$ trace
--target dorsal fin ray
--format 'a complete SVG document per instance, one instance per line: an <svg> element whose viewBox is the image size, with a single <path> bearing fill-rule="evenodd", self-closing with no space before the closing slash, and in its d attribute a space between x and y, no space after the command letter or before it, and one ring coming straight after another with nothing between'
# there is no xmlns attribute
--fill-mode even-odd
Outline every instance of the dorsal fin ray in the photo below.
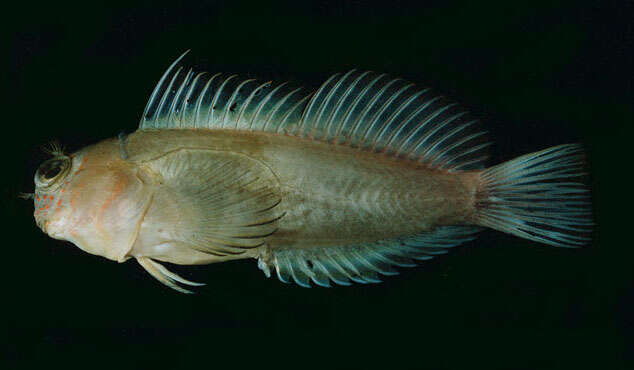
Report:
<svg viewBox="0 0 634 370"><path fill-rule="evenodd" d="M405 80L388 78L385 74L352 70L346 73L333 75L314 92L295 87L288 83L260 82L253 79L241 79L234 75L197 73L180 65L185 53L172 63L160 80L152 94L141 119L139 129L223 129L260 131L298 136L326 142L340 144L417 161L430 167L452 170L467 170L481 168L486 157L484 135L466 112L443 97L434 94L428 89L419 89Z"/></svg>

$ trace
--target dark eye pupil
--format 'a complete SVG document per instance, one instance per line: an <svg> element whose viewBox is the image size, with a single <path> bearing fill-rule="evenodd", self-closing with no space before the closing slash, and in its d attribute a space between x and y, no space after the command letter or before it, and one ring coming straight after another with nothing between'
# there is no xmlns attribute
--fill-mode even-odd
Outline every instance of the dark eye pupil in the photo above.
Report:
<svg viewBox="0 0 634 370"><path fill-rule="evenodd" d="M40 170L43 178L46 179L51 179L58 175L60 172L62 168L62 161L50 161L52 162L45 163Z"/></svg>

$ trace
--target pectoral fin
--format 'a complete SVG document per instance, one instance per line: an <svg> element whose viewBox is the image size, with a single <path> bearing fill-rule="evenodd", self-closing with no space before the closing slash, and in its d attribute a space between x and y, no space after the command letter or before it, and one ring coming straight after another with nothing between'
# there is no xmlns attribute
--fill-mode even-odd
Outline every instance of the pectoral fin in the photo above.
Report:
<svg viewBox="0 0 634 370"><path fill-rule="evenodd" d="M156 187L152 206L145 219L145 224L154 229L146 231L163 235L171 241L180 242L198 251L217 256L235 256L243 254L246 250L263 245L268 237L277 230L277 221L283 216L278 206L281 201L278 179L270 169L260 162L242 154L202 149L182 149L164 155L147 163L156 175Z"/></svg>

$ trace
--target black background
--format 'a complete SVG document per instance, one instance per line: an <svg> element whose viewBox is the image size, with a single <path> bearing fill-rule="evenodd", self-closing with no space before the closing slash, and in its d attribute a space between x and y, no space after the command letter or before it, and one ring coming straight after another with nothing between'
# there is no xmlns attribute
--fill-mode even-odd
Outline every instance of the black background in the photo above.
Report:
<svg viewBox="0 0 634 370"><path fill-rule="evenodd" d="M200 368L430 368L570 368L617 369L634 367L633 334L634 289L631 226L633 109L632 104L632 2L574 1L551 2L387 1L166 3L149 1L83 5L23 2L5 10L2 24L7 52L4 69L2 202L4 239L2 246L3 326L2 361L10 368L78 367L195 369ZM490 130L493 164L560 143L583 142L587 148L596 224L592 246L575 250L547 247L491 231L451 253L377 285L305 289L264 278L253 260L177 269L191 279L208 282L198 295L181 295L157 283L133 261L119 264L85 253L68 243L50 239L34 226L32 205L15 197L20 191L33 191L32 175L46 155L39 148L53 138L61 141L70 151L125 131L133 132L153 86L170 62L186 49L192 49L192 62L202 69L284 80L290 78L313 87L332 73L357 68L387 72L435 89L465 105Z"/></svg>

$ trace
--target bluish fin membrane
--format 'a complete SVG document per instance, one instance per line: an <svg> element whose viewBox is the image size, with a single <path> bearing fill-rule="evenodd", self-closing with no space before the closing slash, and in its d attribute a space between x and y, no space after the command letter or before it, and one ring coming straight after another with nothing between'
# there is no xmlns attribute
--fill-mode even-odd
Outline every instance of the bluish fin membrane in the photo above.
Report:
<svg viewBox="0 0 634 370"><path fill-rule="evenodd" d="M481 225L531 240L559 247L578 247L589 243L593 224L592 219L589 189L579 179L584 175L583 170L584 159L581 146L576 144L568 144L549 148L535 153L528 154L483 171L480 176L481 186L477 195L477 211L476 222Z"/></svg>
<svg viewBox="0 0 634 370"><path fill-rule="evenodd" d="M353 70L333 75L314 92L291 86L287 83L260 82L250 79L244 80L235 75L213 75L185 70L181 64L183 55L169 67L152 93L141 120L139 129L225 129L259 131L291 135L322 141L348 145L361 149L415 160L430 167L446 169L450 171L480 169L486 157L486 139L463 109L426 89L420 89L405 80L390 78L383 74Z"/></svg>
<svg viewBox="0 0 634 370"><path fill-rule="evenodd" d="M414 236L351 246L326 247L309 249L294 249L271 250L272 257L271 262L274 266L279 279L286 283L293 281L302 287L309 287L311 281L317 285L329 288L331 282L341 285L349 285L353 282L363 284L381 282L380 275L390 276L398 274L394 266L408 267L415 266L414 260L425 260L430 259L437 255L446 253L447 249L472 239L480 228L468 226L443 226L429 232Z"/></svg>

